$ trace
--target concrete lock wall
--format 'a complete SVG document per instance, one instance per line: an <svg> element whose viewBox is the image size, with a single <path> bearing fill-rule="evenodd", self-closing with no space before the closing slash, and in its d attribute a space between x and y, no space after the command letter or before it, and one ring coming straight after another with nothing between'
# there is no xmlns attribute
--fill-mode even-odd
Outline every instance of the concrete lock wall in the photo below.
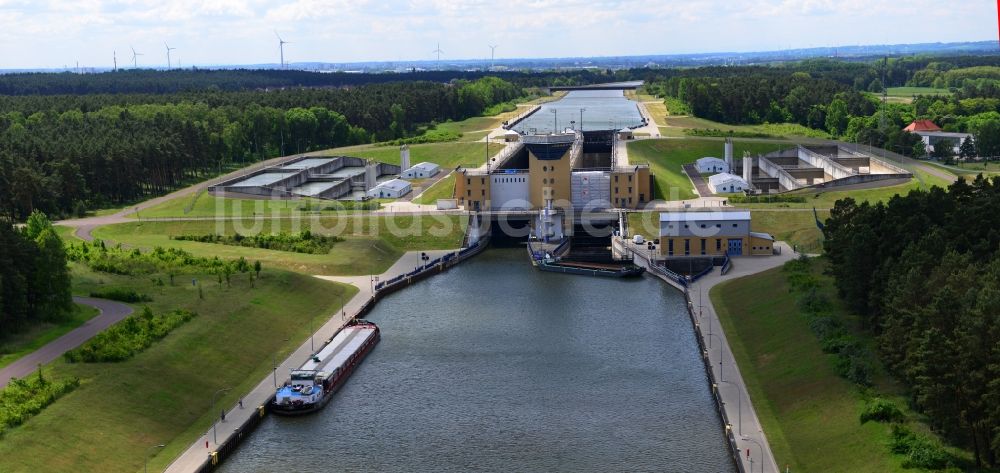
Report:
<svg viewBox="0 0 1000 473"><path fill-rule="evenodd" d="M768 159L761 157L759 160L759 169L765 174L773 178L777 178L780 186L788 190L794 190L803 186L790 174L781 167L775 164Z"/></svg>
<svg viewBox="0 0 1000 473"><path fill-rule="evenodd" d="M850 169L837 163L830 159L802 146L798 146L798 155L799 159L807 163L812 167L823 168L825 173L835 179L841 179L858 174Z"/></svg>

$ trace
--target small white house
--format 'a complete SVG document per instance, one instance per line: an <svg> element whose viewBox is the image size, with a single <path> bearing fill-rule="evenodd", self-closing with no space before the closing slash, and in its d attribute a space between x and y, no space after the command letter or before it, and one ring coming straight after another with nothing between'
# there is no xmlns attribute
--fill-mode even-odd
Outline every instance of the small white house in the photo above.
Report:
<svg viewBox="0 0 1000 473"><path fill-rule="evenodd" d="M407 194L411 191L411 184L405 180L399 179L394 179L382 183L367 191L367 196L371 198L389 198L394 199L399 198Z"/></svg>
<svg viewBox="0 0 1000 473"><path fill-rule="evenodd" d="M708 186L713 193L737 193L749 189L749 184L742 177L727 173L720 173L709 177L708 182Z"/></svg>
<svg viewBox="0 0 1000 473"><path fill-rule="evenodd" d="M704 174L715 173L728 173L730 170L728 165L725 160L714 157L704 157L696 160L696 167L699 172Z"/></svg>
<svg viewBox="0 0 1000 473"><path fill-rule="evenodd" d="M426 162L421 162L403 171L401 175L402 178L411 179L420 179L429 178L435 175L440 171L440 167L438 164Z"/></svg>

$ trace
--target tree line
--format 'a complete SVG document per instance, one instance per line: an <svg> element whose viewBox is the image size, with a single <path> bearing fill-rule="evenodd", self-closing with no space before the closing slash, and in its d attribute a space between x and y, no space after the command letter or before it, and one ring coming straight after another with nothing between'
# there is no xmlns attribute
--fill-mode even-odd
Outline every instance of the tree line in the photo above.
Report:
<svg viewBox="0 0 1000 473"><path fill-rule="evenodd" d="M970 183L960 179L946 190L936 187L928 191L913 191L904 197L896 196L887 203L858 203L849 198L837 202L824 228L824 245L839 294L862 317L865 327L877 336L879 353L891 371L909 387L912 403L927 416L933 429L974 452L977 465L997 465L1000 442L1000 257L1000 179L979 177Z"/></svg>
<svg viewBox="0 0 1000 473"><path fill-rule="evenodd" d="M66 254L61 239L55 232L46 216L36 212L30 216L22 229L17 229L8 223L0 222L0 339L23 330L32 325L47 321L57 321L68 315L73 308Z"/></svg>
<svg viewBox="0 0 1000 473"><path fill-rule="evenodd" d="M227 92L219 91L150 95L0 96L0 186L8 191L0 194L0 214L10 220L21 220L37 209L53 215L82 214L86 209L125 203L168 192L187 182L215 175L229 168L277 156L355 144L395 139L412 135L420 124L465 118L481 114L488 107L514 99L522 94L522 88L494 77L445 84L418 82L371 85L350 89L299 89Z"/></svg>
<svg viewBox="0 0 1000 473"><path fill-rule="evenodd" d="M919 137L901 130L916 119L930 119L947 131L974 134L967 148L967 154L991 157L1000 156L1000 56L929 57L919 56L863 62L812 60L774 66L712 67L666 72L652 79L646 87L649 92L668 98L696 116L728 124L793 123L825 132L840 139L883 148L909 156L923 157L929 153ZM914 97L911 103L881 102L880 96L887 87L930 85L951 86L954 93L941 94L935 93ZM934 147L943 159L949 158L954 151L948 146Z"/></svg>

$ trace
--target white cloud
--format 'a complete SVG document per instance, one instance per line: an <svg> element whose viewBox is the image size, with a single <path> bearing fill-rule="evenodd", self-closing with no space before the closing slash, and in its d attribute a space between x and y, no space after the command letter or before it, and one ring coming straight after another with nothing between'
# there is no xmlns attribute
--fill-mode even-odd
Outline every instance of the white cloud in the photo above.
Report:
<svg viewBox="0 0 1000 473"><path fill-rule="evenodd" d="M58 66L78 59L84 63L109 65L112 50L125 51L131 45L151 52L145 59L152 63L165 40L179 49L174 53L188 64L277 62L277 49L272 31L277 29L292 42L285 50L289 60L318 60L338 62L372 59L429 59L438 40L449 58L486 57L489 44L500 44L497 56L516 57L612 55L747 50L829 45L977 40L997 37L995 3L987 0L962 0L942 8L938 0L909 0L905 9L892 0L301 0L0 0L0 68L27 66Z"/></svg>

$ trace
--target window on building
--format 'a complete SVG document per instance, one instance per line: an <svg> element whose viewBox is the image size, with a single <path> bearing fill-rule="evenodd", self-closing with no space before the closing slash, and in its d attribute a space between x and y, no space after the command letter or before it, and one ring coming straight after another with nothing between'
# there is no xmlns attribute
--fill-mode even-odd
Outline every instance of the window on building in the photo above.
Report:
<svg viewBox="0 0 1000 473"><path fill-rule="evenodd" d="M668 255L670 255L672 256L674 252L674 242L671 238L669 241L668 239Z"/></svg>
<svg viewBox="0 0 1000 473"><path fill-rule="evenodd" d="M704 238L700 240L700 249L701 255L705 255L706 253L706 238L705 240Z"/></svg>
<svg viewBox="0 0 1000 473"><path fill-rule="evenodd" d="M704 228L702 229L706 228L706 224L700 224L700 228Z"/></svg>
<svg viewBox="0 0 1000 473"><path fill-rule="evenodd" d="M628 181L631 182L632 182L633 175L631 174L629 174L628 177Z"/></svg>
<svg viewBox="0 0 1000 473"><path fill-rule="evenodd" d="M619 193L619 188L617 187L614 188L614 193L617 194Z"/></svg>
<svg viewBox="0 0 1000 473"><path fill-rule="evenodd" d="M466 179L467 183L465 184L470 185L471 185L471 178L468 178Z"/></svg>
<svg viewBox="0 0 1000 473"><path fill-rule="evenodd" d="M554 184L555 180L555 178L552 178L549 180L550 184Z"/></svg>
<svg viewBox="0 0 1000 473"><path fill-rule="evenodd" d="M632 187L628 187L628 193L631 194L632 192Z"/></svg>
<svg viewBox="0 0 1000 473"><path fill-rule="evenodd" d="M481 178L481 184L484 185L485 185L485 178Z"/></svg>
<svg viewBox="0 0 1000 473"><path fill-rule="evenodd" d="M485 189L482 189L481 191L481 195L484 196L485 196Z"/></svg>
<svg viewBox="0 0 1000 473"><path fill-rule="evenodd" d="M738 224L734 223L732 225L733 228L737 228L738 226Z"/></svg>
<svg viewBox="0 0 1000 473"><path fill-rule="evenodd" d="M616 182L617 184L619 176L618 175L614 175L614 182Z"/></svg>
<svg viewBox="0 0 1000 473"><path fill-rule="evenodd" d="M716 239L716 252L721 251L721 239Z"/></svg>
<svg viewBox="0 0 1000 473"><path fill-rule="evenodd" d="M689 239L685 239L684 242L684 249L685 255L689 255L690 253L690 241Z"/></svg>
<svg viewBox="0 0 1000 473"><path fill-rule="evenodd" d="M471 197L471 189L467 189L467 196Z"/></svg>

